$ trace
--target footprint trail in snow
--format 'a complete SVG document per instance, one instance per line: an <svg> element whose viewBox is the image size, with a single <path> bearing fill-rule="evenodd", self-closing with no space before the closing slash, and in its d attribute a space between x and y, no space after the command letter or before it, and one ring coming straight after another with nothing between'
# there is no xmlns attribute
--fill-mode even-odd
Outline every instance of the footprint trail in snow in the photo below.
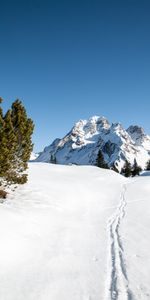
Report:
<svg viewBox="0 0 150 300"><path fill-rule="evenodd" d="M107 295L106 299L109 300L135 300L131 291L129 287L129 283L127 273L124 255L124 250L122 241L121 237L119 233L119 230L121 222L125 215L126 200L125 199L126 186L124 184L120 198L120 202L116 212L115 213L109 220L108 224L109 240L109 259L108 274L107 291Z"/></svg>

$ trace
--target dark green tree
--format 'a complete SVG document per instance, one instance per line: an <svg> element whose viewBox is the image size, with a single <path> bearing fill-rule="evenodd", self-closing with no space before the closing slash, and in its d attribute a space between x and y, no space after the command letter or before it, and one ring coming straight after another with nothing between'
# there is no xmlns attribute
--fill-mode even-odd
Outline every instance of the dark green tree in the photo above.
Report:
<svg viewBox="0 0 150 300"><path fill-rule="evenodd" d="M0 176L3 176L3 170L4 158L4 154L5 142L3 138L4 127L3 112L2 107L0 107ZM1 104L3 100L0 96L0 104Z"/></svg>
<svg viewBox="0 0 150 300"><path fill-rule="evenodd" d="M149 172L150 168L150 161L149 159L146 165L146 170L148 170Z"/></svg>
<svg viewBox="0 0 150 300"><path fill-rule="evenodd" d="M102 151L100 150L99 149L98 154L96 160L96 166L102 168L109 169L109 167L107 163L105 162Z"/></svg>
<svg viewBox="0 0 150 300"><path fill-rule="evenodd" d="M17 143L16 145L16 141L17 142L13 126L11 118L11 112L9 109L6 114L3 118L3 129L1 133L2 133L1 135L0 152L2 155L0 164L1 170L1 176L3 176L7 177L9 172L14 168L14 163L15 159L14 155Z"/></svg>
<svg viewBox="0 0 150 300"><path fill-rule="evenodd" d="M34 126L33 122L29 117L28 119L27 114L25 108L20 100L16 100L12 105L11 112L11 118L12 124L16 139L16 143L14 151L13 169L14 171L14 180L20 180L21 184L24 181L26 181L27 177L24 173L24 172L27 168L27 162L29 161L31 152L33 148L33 145L31 137L33 132Z"/></svg>
<svg viewBox="0 0 150 300"><path fill-rule="evenodd" d="M125 176L125 177L129 177L132 176L132 168L130 162L129 163L126 159L124 166L121 171L121 174Z"/></svg>
<svg viewBox="0 0 150 300"><path fill-rule="evenodd" d="M51 154L50 159L50 163L55 164L57 163L56 156L53 154Z"/></svg>
<svg viewBox="0 0 150 300"><path fill-rule="evenodd" d="M1 125L1 119L3 119L3 111L1 107L0 108L0 119L1 117L0 122ZM0 99L0 105L3 101L2 97L1 96Z"/></svg>
<svg viewBox="0 0 150 300"><path fill-rule="evenodd" d="M140 166L138 166L136 159L134 159L134 163L132 169L132 175L133 177L137 175L139 175L142 170Z"/></svg>
<svg viewBox="0 0 150 300"><path fill-rule="evenodd" d="M24 173L27 168L27 163L30 157L31 152L33 146L31 138L33 131L34 126L32 120L27 117L26 111L21 101L17 100L12 104L12 108L3 116L3 111L0 106L0 177L5 180L9 183L25 183L27 180L27 174ZM0 105L2 102L2 98L0 98Z"/></svg>
<svg viewBox="0 0 150 300"><path fill-rule="evenodd" d="M118 170L116 165L114 163L111 168L112 170L118 173L119 173L119 170Z"/></svg>

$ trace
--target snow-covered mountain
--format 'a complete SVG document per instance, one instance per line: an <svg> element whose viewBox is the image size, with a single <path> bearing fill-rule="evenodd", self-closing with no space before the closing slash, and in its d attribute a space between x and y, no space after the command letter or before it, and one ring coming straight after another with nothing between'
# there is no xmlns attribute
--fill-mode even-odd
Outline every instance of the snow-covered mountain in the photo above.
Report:
<svg viewBox="0 0 150 300"><path fill-rule="evenodd" d="M38 158L39 154L39 153L32 152L30 156L30 161L33 161Z"/></svg>
<svg viewBox="0 0 150 300"><path fill-rule="evenodd" d="M143 169L146 163L150 158L150 136L146 135L142 127L136 126L130 126L127 130L123 128L120 123L116 123L110 124L108 120L104 117L94 116L87 120L81 120L74 125L70 132L61 139L57 139L49 146L44 149L36 160L42 162L51 162L51 158L56 158L57 163L62 164L94 165L96 161L97 155L100 148L103 153L105 161L111 166L115 165L120 172L125 160L128 160L132 165L135 158L139 164Z"/></svg>

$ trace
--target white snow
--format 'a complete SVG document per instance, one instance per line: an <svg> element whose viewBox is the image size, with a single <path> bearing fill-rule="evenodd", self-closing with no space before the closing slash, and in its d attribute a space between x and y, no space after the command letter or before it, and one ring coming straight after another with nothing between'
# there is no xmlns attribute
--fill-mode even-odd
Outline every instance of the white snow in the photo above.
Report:
<svg viewBox="0 0 150 300"><path fill-rule="evenodd" d="M128 180L112 171L86 166L64 166L41 163L29 163L29 180L27 184L18 188L14 194L10 194L6 202L0 204L0 300L107 300L145 300L150 299L149 275L150 271L150 256L149 252L150 246L149 234L150 222L150 206L149 202L150 186L150 179L148 172L141 177Z"/></svg>

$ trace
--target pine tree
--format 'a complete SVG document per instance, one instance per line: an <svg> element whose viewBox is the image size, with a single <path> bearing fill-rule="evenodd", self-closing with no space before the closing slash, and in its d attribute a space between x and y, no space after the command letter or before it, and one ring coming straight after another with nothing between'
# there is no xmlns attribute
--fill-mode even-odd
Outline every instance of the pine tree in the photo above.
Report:
<svg viewBox="0 0 150 300"><path fill-rule="evenodd" d="M149 171L150 171L150 161L149 159L146 165L146 170Z"/></svg>
<svg viewBox="0 0 150 300"><path fill-rule="evenodd" d="M3 118L3 130L1 140L1 149L3 158L3 162L1 162L1 165L3 176L7 177L8 175L8 173L10 173L14 166L14 161L15 157L14 156L14 152L16 148L16 142L17 142L13 126L11 118L11 112L9 109L6 114Z"/></svg>
<svg viewBox="0 0 150 300"><path fill-rule="evenodd" d="M99 150L98 153L96 161L96 166L102 168L109 169L108 165L105 161L101 150Z"/></svg>
<svg viewBox="0 0 150 300"><path fill-rule="evenodd" d="M13 127L11 120L11 113L10 109L6 114L7 115L3 116L2 108L0 108L0 152L0 175L3 179L2 178L2 183L5 178L7 181L7 177L8 175L11 171L13 167L14 155L14 154L16 139ZM1 98L0 100L0 104L2 102Z"/></svg>
<svg viewBox="0 0 150 300"><path fill-rule="evenodd" d="M132 168L130 162L129 163L126 159L124 166L121 171L122 172L120 173L126 177L130 177L132 174Z"/></svg>
<svg viewBox="0 0 150 300"><path fill-rule="evenodd" d="M26 111L21 101L17 100L12 104L12 109L7 111L4 117L3 115L3 111L0 106L0 176L4 179L9 183L25 183L27 180L27 176L24 172L27 168L27 163L30 157L33 145L31 140L31 136L33 132L34 125L32 120L27 117ZM2 103L2 98L0 98L0 103Z"/></svg>
<svg viewBox="0 0 150 300"><path fill-rule="evenodd" d="M55 155L53 163L56 164L57 164L56 156Z"/></svg>
<svg viewBox="0 0 150 300"><path fill-rule="evenodd" d="M119 170L118 170L116 165L114 163L111 168L111 170L116 171L114 172L119 173Z"/></svg>
<svg viewBox="0 0 150 300"><path fill-rule="evenodd" d="M55 164L57 163L56 156L53 154L51 154L50 159L50 163Z"/></svg>
<svg viewBox="0 0 150 300"><path fill-rule="evenodd" d="M1 107L0 108L0 126L1 124L2 119L1 121L2 118L3 120L3 111ZM1 96L0 99L0 105L3 101L2 97Z"/></svg>
<svg viewBox="0 0 150 300"><path fill-rule="evenodd" d="M2 108L0 106L0 176L3 176L4 172L3 172L4 156L4 150L3 152L4 146L4 142L3 135L4 127L3 112ZM0 104L1 104L3 100L0 96Z"/></svg>
<svg viewBox="0 0 150 300"><path fill-rule="evenodd" d="M30 157L31 152L33 148L32 139L31 141L31 136L33 132L34 126L33 121L27 117L27 114L25 109L21 101L17 100L12 104L11 115L11 119L14 130L14 131L16 138L16 143L15 147L14 156L13 167L15 176L14 178L16 177L19 182L19 179L21 183L26 180L27 176L23 174L26 169L27 169L27 163Z"/></svg>
<svg viewBox="0 0 150 300"><path fill-rule="evenodd" d="M137 175L139 175L142 170L140 166L139 167L135 158L134 161L134 162L132 170L132 175L133 177Z"/></svg>

